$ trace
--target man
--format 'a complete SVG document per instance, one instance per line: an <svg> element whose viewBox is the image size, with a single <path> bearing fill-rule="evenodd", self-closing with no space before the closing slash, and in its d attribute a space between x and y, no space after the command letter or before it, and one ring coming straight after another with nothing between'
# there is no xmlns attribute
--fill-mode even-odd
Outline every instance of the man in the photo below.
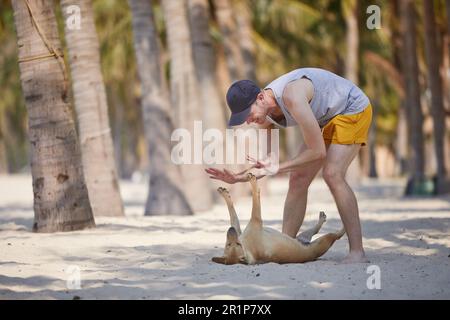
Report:
<svg viewBox="0 0 450 320"><path fill-rule="evenodd" d="M227 103L232 112L229 124L231 126L254 123L263 128L271 128L275 125L282 127L298 125L303 135L304 141L297 156L291 160L279 164L278 173L290 173L289 188L284 207L282 232L292 237L296 237L305 215L308 187L321 167L323 167L323 176L335 200L349 240L349 253L342 262L346 263L367 262L362 243L362 236L357 201L353 191L345 180L346 171L362 145L366 145L368 132L372 117L372 109L368 97L353 83L328 71L316 68L300 68L279 77L262 90L250 80L243 80L233 83L227 93ZM229 171L210 168L206 170L213 179L218 179L228 183L234 183L244 181L243 173L235 174ZM258 161L254 167L262 168L268 164Z"/></svg>

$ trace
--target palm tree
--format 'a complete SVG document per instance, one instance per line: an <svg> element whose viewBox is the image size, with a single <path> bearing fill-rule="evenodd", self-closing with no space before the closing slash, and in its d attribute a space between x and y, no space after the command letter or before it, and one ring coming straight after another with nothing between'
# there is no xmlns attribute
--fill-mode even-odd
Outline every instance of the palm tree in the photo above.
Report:
<svg viewBox="0 0 450 320"><path fill-rule="evenodd" d="M33 228L37 232L51 232L77 230L95 226L94 220L84 179L82 167L80 149L75 126L71 113L71 106L67 99L67 74L61 52L61 48L53 6L53 1L49 0L38 1L20 0L12 0L16 28L22 88L28 112L29 128L29 138L31 145L31 169L33 181L34 203L35 218Z"/></svg>
<svg viewBox="0 0 450 320"><path fill-rule="evenodd" d="M211 37L209 33L209 6L207 0L188 0L188 9L191 31L192 48L196 75L200 89L200 98L202 107L204 126L206 128L216 128L223 131L226 123L222 109L221 100L217 85L216 76L216 67L215 54Z"/></svg>
<svg viewBox="0 0 450 320"><path fill-rule="evenodd" d="M207 0L188 0L188 10L191 33L192 47L195 69L200 89L200 99L202 107L203 128L207 129L212 128L220 130L225 137L226 122L225 115L223 111L225 106L219 92L216 68L217 63L215 51L210 33L209 22L209 5ZM219 182L211 181L211 187L215 189L219 186ZM225 147L230 147L222 141L218 142Z"/></svg>
<svg viewBox="0 0 450 320"><path fill-rule="evenodd" d="M447 33L449 37L450 35L450 0L446 0L446 6L447 20L446 18L447 24ZM450 56L450 41L448 41L448 53Z"/></svg>
<svg viewBox="0 0 450 320"><path fill-rule="evenodd" d="M7 154L6 141L4 132L6 131L6 120L4 114L3 116L3 111L0 107L0 174L8 173L8 163Z"/></svg>
<svg viewBox="0 0 450 320"><path fill-rule="evenodd" d="M92 2L96 22L96 28L100 44L102 72L107 92L114 147L116 155L117 170L119 177L131 178L135 171L144 169L147 160L147 153L145 140L143 136L142 117L139 108L136 108L136 90L139 86L136 68L136 59L129 57L134 57L132 25L132 18L127 1L96 0Z"/></svg>
<svg viewBox="0 0 450 320"><path fill-rule="evenodd" d="M156 33L152 6L148 0L129 0L129 4L132 14L135 53L138 66L138 73L140 78L142 95L141 104L146 139L149 151L150 175L149 193L145 209L145 215L167 215L171 214L182 215L193 214L180 185L181 175L176 166L170 162L170 136L173 129L173 124L171 120L167 87L161 64L160 44Z"/></svg>
<svg viewBox="0 0 450 320"><path fill-rule="evenodd" d="M446 177L445 157L444 150L445 126L445 117L443 100L442 83L440 75L439 64L440 58L436 36L436 30L435 15L433 1L423 1L425 30L425 47L428 70L428 81L431 92L431 112L433 119L434 139L436 158L437 162L436 189L436 193L444 193Z"/></svg>
<svg viewBox="0 0 450 320"><path fill-rule="evenodd" d="M355 0L345 0L341 2L342 10L346 23L346 47L345 70L345 77L354 83L358 85L359 53L359 40L358 17L358 2ZM348 182L354 185L358 184L361 173L359 161L362 156L358 155L352 162L349 167L346 175Z"/></svg>
<svg viewBox="0 0 450 320"><path fill-rule="evenodd" d="M424 180L424 149L423 126L423 116L420 103L420 87L418 79L419 75L417 56L416 35L416 21L414 4L412 0L404 0L400 2L401 31L403 39L403 71L406 90L406 104L407 110L409 143L412 153L409 166L410 176L406 190L406 194L413 194L419 192Z"/></svg>
<svg viewBox="0 0 450 320"><path fill-rule="evenodd" d="M95 216L124 216L124 211L118 181L114 158L114 151L108 115L108 107L103 79L100 66L99 44L95 26L91 0L60 0L65 23L65 34L69 57L74 97L74 101L79 128L79 133L83 164L83 168L93 211ZM80 9L81 23L81 30L74 28L67 22L73 14L69 9L73 4Z"/></svg>
<svg viewBox="0 0 450 320"><path fill-rule="evenodd" d="M252 18L250 9L248 3L241 1L233 2L234 6L234 10L238 13L236 16L237 27L240 40L239 42L241 47L242 56L244 65L244 77L251 80L256 81L256 75L255 46L252 35L253 29L251 23Z"/></svg>
<svg viewBox="0 0 450 320"><path fill-rule="evenodd" d="M408 140L408 134L406 114L406 98L404 93L403 95L398 109L397 116L396 145L395 150L398 170L397 173L404 176L407 172ZM395 0L391 2L392 8L389 22L392 29L391 37L394 65L400 75L401 75L403 70L402 63L403 59L402 56L404 52L404 42L402 38L401 27L400 22L401 18L400 11L400 0ZM404 79L401 79L402 88L405 92L405 83Z"/></svg>
<svg viewBox="0 0 450 320"><path fill-rule="evenodd" d="M239 43L240 43L235 17L230 0L214 0L215 12L221 34L221 38L223 45L228 68L229 70L231 80L233 81L241 79L245 77L244 70L244 60Z"/></svg>
<svg viewBox="0 0 450 320"><path fill-rule="evenodd" d="M166 0L162 2L163 13L165 20L170 61L170 84L171 100L175 115L175 126L186 129L190 132L192 139L194 136L194 121L202 120L202 113L199 98L198 100L199 93L191 46L191 34L189 26L185 1L171 0ZM187 198L194 211L208 210L212 204L212 198L211 185L207 175L203 172L203 166L186 164L181 167L182 171Z"/></svg>
<svg viewBox="0 0 450 320"><path fill-rule="evenodd" d="M8 163L6 155L6 148L5 141L2 135L2 133L0 130L0 174L3 174L8 172ZM1 118L0 120L1 122Z"/></svg>
<svg viewBox="0 0 450 320"><path fill-rule="evenodd" d="M346 23L346 46L347 48L345 62L345 74L346 78L358 85L359 54L359 39L358 16L358 4L357 0L343 0L341 3L343 8L342 9L343 13Z"/></svg>

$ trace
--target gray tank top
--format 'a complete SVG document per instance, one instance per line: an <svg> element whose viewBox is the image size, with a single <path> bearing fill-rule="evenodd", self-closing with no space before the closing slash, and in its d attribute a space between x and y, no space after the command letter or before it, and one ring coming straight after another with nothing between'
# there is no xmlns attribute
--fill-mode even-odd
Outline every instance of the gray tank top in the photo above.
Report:
<svg viewBox="0 0 450 320"><path fill-rule="evenodd" d="M282 96L284 90L288 83L302 78L306 78L313 82L314 94L310 104L313 113L318 122L320 127L324 126L336 115L345 114L343 115L360 113L368 106L370 102L367 96L352 82L326 70L315 68L300 68L283 75L273 81L264 88L272 90L285 118L279 125L283 127L296 126L296 122L287 109L283 101Z"/></svg>

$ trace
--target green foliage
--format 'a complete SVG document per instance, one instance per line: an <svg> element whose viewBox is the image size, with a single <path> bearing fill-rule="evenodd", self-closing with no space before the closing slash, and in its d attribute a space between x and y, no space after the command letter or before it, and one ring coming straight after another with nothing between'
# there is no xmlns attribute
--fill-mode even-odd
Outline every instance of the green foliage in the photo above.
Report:
<svg viewBox="0 0 450 320"><path fill-rule="evenodd" d="M26 137L27 127L26 109L22 95L17 57L16 39L14 27L14 19L9 0L0 0L0 11L0 143L4 144L7 156L6 158L8 170L15 171L20 170L27 164L28 160L27 154L28 146Z"/></svg>

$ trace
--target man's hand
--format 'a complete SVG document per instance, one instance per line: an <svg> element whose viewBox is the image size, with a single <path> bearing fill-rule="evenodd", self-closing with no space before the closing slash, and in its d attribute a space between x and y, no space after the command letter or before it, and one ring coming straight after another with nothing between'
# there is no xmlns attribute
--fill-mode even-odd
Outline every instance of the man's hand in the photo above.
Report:
<svg viewBox="0 0 450 320"><path fill-rule="evenodd" d="M222 181L227 183L232 184L239 182L247 182L248 180L247 172L248 172L254 167L250 168L238 173L234 173L230 171L225 169L221 170L213 168L209 168L204 170L209 174L211 179L221 180ZM261 171L263 170L252 170L252 172L256 177L258 180L266 175Z"/></svg>
<svg viewBox="0 0 450 320"><path fill-rule="evenodd" d="M258 160L248 155L247 159L252 165L251 169L252 168L260 169L259 171L265 175L274 175L278 173L279 167L279 160L276 154L274 153L270 153L268 157L262 160Z"/></svg>
<svg viewBox="0 0 450 320"><path fill-rule="evenodd" d="M247 156L247 160L254 165L252 165L252 168L262 169L260 168L265 168L269 166L270 166L270 158L267 158L263 160L257 160L254 158L248 155Z"/></svg>
<svg viewBox="0 0 450 320"><path fill-rule="evenodd" d="M213 168L209 168L204 170L209 174L211 179L221 180L222 181L231 184L233 184L237 182L243 182L243 175L239 175L229 171L225 169L221 170Z"/></svg>

